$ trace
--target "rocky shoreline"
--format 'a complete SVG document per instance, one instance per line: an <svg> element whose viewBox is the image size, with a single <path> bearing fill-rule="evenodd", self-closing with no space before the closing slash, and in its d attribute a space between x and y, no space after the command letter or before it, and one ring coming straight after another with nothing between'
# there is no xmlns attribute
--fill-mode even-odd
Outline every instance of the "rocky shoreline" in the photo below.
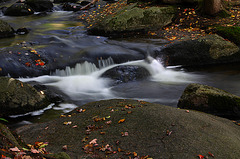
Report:
<svg viewBox="0 0 240 159"><path fill-rule="evenodd" d="M77 158L134 158L138 159L157 158L204 158L228 158L237 159L240 155L240 127L238 122L216 116L233 116L240 119L240 97L231 94L213 87L197 84L191 84L184 91L177 108L141 101L121 99L116 99L92 102L79 107L67 114L62 115L58 118L48 122L28 125L17 129L16 132L12 132L4 125L0 123L0 153L2 158L14 157L31 158L56 158L60 159ZM240 62L240 56L239 43L227 40L216 34L211 34L191 39L177 40L169 43L160 50L156 50L151 53L152 57L163 59L165 66L180 65L184 67L202 66ZM109 17L89 28L89 33L103 32L109 35L123 33L140 31L149 32L153 27L161 28L169 24L174 14L172 8L152 7L146 9L136 8L136 4L131 4L117 11L115 15ZM4 123L4 117L9 115L25 113L45 107L51 102L57 102L62 99L50 91L42 92L43 86L35 85L35 87L12 78L0 77L0 84L1 89L0 96L1 110L6 110L0 112L0 121ZM54 68L58 68L57 64L50 65L52 59L43 53L26 46L31 44L24 43L17 47L11 52L7 51L0 54L2 61L9 61L9 57L13 59L19 59L19 47L29 53L36 65L31 65L23 60L21 61L15 60L16 63L6 65L1 61L0 65L0 75L5 76L10 74L14 77L25 76L37 76L47 74ZM104 76L127 82L133 79L142 79L150 74L141 68L129 67L120 67L107 72ZM0 24L4 30L0 30L0 37L14 36L13 28L1 20ZM163 20L156 15L170 13L169 17ZM157 27L147 20L159 18ZM125 75L115 71L119 69L132 73ZM52 5L48 3L49 8L37 11L47 11L52 9ZM18 8L27 4L14 4ZM135 75L138 71L143 72L141 76ZM35 59L39 54L41 59ZM144 59L145 55L137 58ZM120 29L119 24L125 27ZM28 7L23 7L31 12Z"/></svg>

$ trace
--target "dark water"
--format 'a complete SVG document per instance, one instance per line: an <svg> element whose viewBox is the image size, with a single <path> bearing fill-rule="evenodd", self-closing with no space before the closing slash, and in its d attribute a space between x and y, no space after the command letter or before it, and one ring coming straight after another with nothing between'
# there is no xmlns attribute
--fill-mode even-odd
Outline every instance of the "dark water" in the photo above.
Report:
<svg viewBox="0 0 240 159"><path fill-rule="evenodd" d="M57 72L43 76L20 80L27 81L37 81L50 87L58 89L70 99L65 103L49 106L48 109L32 113L23 117L13 117L14 121L23 121L23 125L28 121L33 122L46 121L56 117L60 114L71 110L74 108L90 101L95 101L103 99L118 98L124 98L139 99L176 107L178 100L186 86L191 83L198 83L210 85L240 96L240 65L225 65L195 69L183 69L178 67L168 68L164 68L161 64L161 59L154 59L152 63L146 63L143 59L145 53L160 49L167 42L162 39L135 38L111 40L105 37L87 35L83 23L75 19L79 13L66 12L62 11L57 11L44 15L33 15L25 17L16 17L2 16L1 18L9 23L15 28L25 27L31 29L30 34L4 39L0 39L0 49L10 48L23 42L32 42L34 49L46 51L47 55L57 59L56 63L72 63L74 67L76 62L81 61L81 63L73 69L69 68L61 72L70 73L63 75ZM144 67L151 72L151 76L147 80L124 83L113 86L110 79L102 78L101 74L105 71L113 66L119 65L119 61L128 59L133 62L126 62L125 65L139 65ZM112 58L113 62L99 61L102 56L105 59ZM106 65L99 68L96 61ZM92 62L91 61L95 62L95 66ZM89 61L84 63L82 61Z"/></svg>

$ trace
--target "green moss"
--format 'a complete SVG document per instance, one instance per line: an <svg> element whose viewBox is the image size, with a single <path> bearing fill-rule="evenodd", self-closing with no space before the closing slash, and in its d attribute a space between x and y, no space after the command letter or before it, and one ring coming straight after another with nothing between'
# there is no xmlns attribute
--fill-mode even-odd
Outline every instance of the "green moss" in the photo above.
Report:
<svg viewBox="0 0 240 159"><path fill-rule="evenodd" d="M217 34L218 34L227 39L233 42L238 45L240 45L240 27L235 26L229 27L217 26L216 28Z"/></svg>

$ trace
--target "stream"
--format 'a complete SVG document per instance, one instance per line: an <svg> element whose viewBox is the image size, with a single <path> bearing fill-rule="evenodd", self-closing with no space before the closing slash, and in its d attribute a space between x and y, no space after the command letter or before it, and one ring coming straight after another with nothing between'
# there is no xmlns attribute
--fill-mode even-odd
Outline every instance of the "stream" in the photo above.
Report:
<svg viewBox="0 0 240 159"><path fill-rule="evenodd" d="M29 34L25 35L19 35L13 38L0 39L0 49L6 49L23 42L32 42L36 50L47 52L48 56L56 57L59 64L59 69L56 69L50 73L42 76L25 78L19 77L22 82L36 81L50 88L58 89L63 94L70 98L65 103L61 103L57 105L53 104L42 110L22 115L12 116L10 117L21 124L25 124L46 121L56 118L56 117L88 102L116 98L124 98L142 100L161 104L176 107L179 98L188 84L193 83L198 83L210 85L227 91L236 95L240 96L240 65L225 65L202 68L197 68L185 69L178 66L164 67L161 63L161 59L153 59L149 62L145 62L143 54L159 49L168 42L163 39L135 38L121 39L109 39L105 37L97 36L87 35L83 23L76 19L79 13L66 11L62 11L56 8L54 12L48 13L44 15L38 13L30 16L20 17L1 16L1 19L6 21L14 28L26 27L31 29ZM150 72L150 77L146 79L113 85L111 79L100 77L103 73L112 68L121 65L132 65L144 67ZM130 60L120 63L116 60L123 57L128 58ZM70 65L65 67L66 63Z"/></svg>

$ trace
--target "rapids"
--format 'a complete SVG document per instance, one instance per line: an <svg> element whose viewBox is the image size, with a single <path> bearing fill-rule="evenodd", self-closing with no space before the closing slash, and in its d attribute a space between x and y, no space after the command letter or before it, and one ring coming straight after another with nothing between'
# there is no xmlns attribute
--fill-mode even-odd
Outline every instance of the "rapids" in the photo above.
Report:
<svg viewBox="0 0 240 159"><path fill-rule="evenodd" d="M87 35L83 24L75 18L81 13L70 12L57 10L43 15L39 14L23 17L12 17L0 15L2 19L6 21L16 29L22 27L31 28L30 34L19 36L12 38L0 39L0 50L8 50L22 42L27 42L31 43L33 48L40 52L44 52L44 56L55 59L54 63L57 68L49 74L36 77L23 78L19 77L20 80L24 82L36 81L48 87L60 90L59 91L71 99L58 105L51 105L46 109L17 116L11 116L18 121L29 121L33 122L46 121L72 110L76 107L91 101L114 98L125 98L143 100L150 102L154 102L176 107L179 98L187 85L191 83L198 83L210 85L240 96L240 65L227 65L202 68L188 69L184 69L178 66L168 67L163 66L160 59L155 59L150 56L152 51L162 49L160 48L168 42L162 39L136 38L130 38L126 39L120 38L115 40L104 37ZM132 65L144 67L151 75L147 80L133 81L116 85L112 84L112 79L101 77L103 73L112 68L121 65ZM22 122L25 124L30 122Z"/></svg>

